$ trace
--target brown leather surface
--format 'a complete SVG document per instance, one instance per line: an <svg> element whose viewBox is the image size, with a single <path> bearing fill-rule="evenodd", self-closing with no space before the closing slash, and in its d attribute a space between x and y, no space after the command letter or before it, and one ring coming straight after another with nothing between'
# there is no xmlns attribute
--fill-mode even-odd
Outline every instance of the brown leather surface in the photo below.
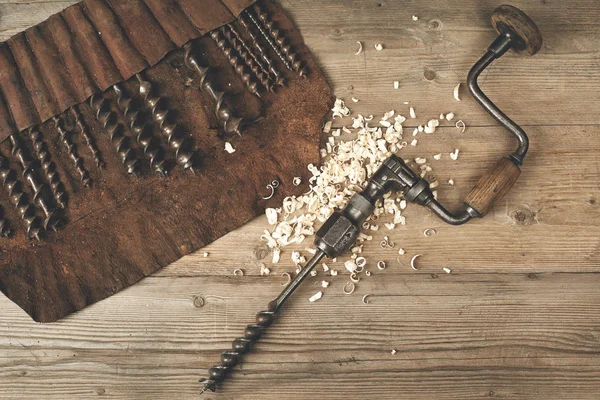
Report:
<svg viewBox="0 0 600 400"><path fill-rule="evenodd" d="M0 114L11 114L12 118L0 124L0 142L16 130L20 131L44 121L89 97L92 93L105 90L112 85L158 63L167 53L182 46L190 40L233 20L256 0L85 0L68 8L36 26L16 35L0 46L0 92L4 98L3 107L9 106L9 110L0 110Z"/></svg>
<svg viewBox="0 0 600 400"><path fill-rule="evenodd" d="M16 233L12 239L0 239L0 290L37 321L51 322L107 297L133 284L149 274L206 245L264 212L264 207L279 205L283 197L307 191L305 186L295 187L291 182L296 175L308 180L307 163L318 163L322 121L332 104L331 92L323 75L303 43L300 35L280 7L269 2L263 2L312 72L306 80L276 64L288 80L287 86L274 93L264 93L261 99L251 95L226 59L208 36L195 40L202 63L218 68L218 84L236 93L232 106L248 119L263 115L265 119L251 126L242 137L222 137L215 121L213 100L199 89L199 78L183 64L183 52L177 47L226 16L240 12L243 2L218 2L219 6L209 6L207 1L179 1L147 0L141 9L142 1L111 1L102 5L96 0L72 7L0 47L0 126L5 136L13 124L4 101L8 101L16 124L21 128L47 118L96 91L107 87L164 56L159 53L173 49L162 60L144 73L177 116L180 128L191 134L202 159L197 175L185 174L175 167L168 178L162 179L151 173L146 160L141 178L129 176L119 160L110 141L94 118L91 108L84 103L79 106L91 134L95 139L107 164L106 170L95 168L92 156L80 134L73 135L77 150L93 180L92 188L83 187L52 122L46 122L40 127L68 196L65 227L40 243L29 240L17 210L10 202L6 190L0 189L0 204ZM156 53L144 44L144 35L123 30L118 33L105 32L99 37L92 26L114 26L113 13L116 8L133 15L119 25L132 27L151 15L160 23L139 29L156 34ZM0 144L0 153L8 159L23 183L20 166L11 154L8 140ZM262 200L270 192L265 186L275 178L282 183L273 199ZM130 96L137 95L138 81L133 77L122 84ZM27 71L35 60L47 63L42 71ZM224 151L224 141L230 141L237 150L232 155ZM201 30L184 23L186 17L205 25ZM63 115L67 128L73 129L73 117L68 113ZM199 13L207 10L219 18L213 21ZM139 159L143 160L140 144L134 144ZM27 136L21 133L22 140L31 149ZM116 95L109 89L106 95L114 100ZM154 125L154 136L161 137L158 128Z"/></svg>

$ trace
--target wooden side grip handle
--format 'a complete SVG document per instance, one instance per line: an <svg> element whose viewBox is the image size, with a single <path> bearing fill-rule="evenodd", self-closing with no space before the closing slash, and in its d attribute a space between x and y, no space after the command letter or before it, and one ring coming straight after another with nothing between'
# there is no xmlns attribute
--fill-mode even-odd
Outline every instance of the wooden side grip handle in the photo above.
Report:
<svg viewBox="0 0 600 400"><path fill-rule="evenodd" d="M502 199L510 190L519 178L521 171L519 167L508 158L502 158L496 165L483 175L464 201L483 216L486 215L496 202Z"/></svg>

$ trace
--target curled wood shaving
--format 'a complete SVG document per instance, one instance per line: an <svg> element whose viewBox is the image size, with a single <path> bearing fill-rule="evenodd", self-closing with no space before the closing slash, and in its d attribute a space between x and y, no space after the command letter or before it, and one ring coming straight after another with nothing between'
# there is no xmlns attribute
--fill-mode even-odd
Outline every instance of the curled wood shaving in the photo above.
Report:
<svg viewBox="0 0 600 400"><path fill-rule="evenodd" d="M234 271L233 270L234 276L238 276L240 277L244 276L244 274L243 270L239 269L236 269Z"/></svg>
<svg viewBox="0 0 600 400"><path fill-rule="evenodd" d="M460 151L459 149L455 149L451 154L450 152L450 156L452 160L456 161L458 159L459 151Z"/></svg>
<svg viewBox="0 0 600 400"><path fill-rule="evenodd" d="M204 252L203 255L204 258L206 258L210 255L209 254L208 252Z"/></svg>
<svg viewBox="0 0 600 400"><path fill-rule="evenodd" d="M292 182L294 186L298 186L302 183L302 179L299 177L294 177Z"/></svg>
<svg viewBox="0 0 600 400"><path fill-rule="evenodd" d="M323 294L324 293L320 291L320 292L315 293L314 295L309 298L309 302L314 302L322 298Z"/></svg>
<svg viewBox="0 0 600 400"><path fill-rule="evenodd" d="M398 352L394 349L392 349L391 352L392 355L394 355Z"/></svg>
<svg viewBox="0 0 600 400"><path fill-rule="evenodd" d="M314 277L317 275L317 271L316 270L313 270L313 272L312 270L310 274L313 278Z"/></svg>
<svg viewBox="0 0 600 400"><path fill-rule="evenodd" d="M410 263L412 269L416 271L418 268L416 266L416 261L420 256L421 258L422 254L418 254L414 256L413 256Z"/></svg>
<svg viewBox="0 0 600 400"><path fill-rule="evenodd" d="M398 254L402 256L405 255L406 251L402 248L400 248L398 252Z"/></svg>
<svg viewBox="0 0 600 400"><path fill-rule="evenodd" d="M466 129L466 125L462 120L458 120L455 125L457 129L461 129L461 133L464 133Z"/></svg>
<svg viewBox="0 0 600 400"><path fill-rule="evenodd" d="M273 180L270 184L266 185L266 188L271 190L271 194L270 195L266 197L262 197L262 199L266 200L270 199L274 196L275 192L275 189L279 187L280 184L279 181L275 180Z"/></svg>
<svg viewBox="0 0 600 400"><path fill-rule="evenodd" d="M362 53L363 49L363 47L362 42L358 41L357 42L358 46L359 46L357 51L356 51L355 55L360 55Z"/></svg>
<svg viewBox="0 0 600 400"><path fill-rule="evenodd" d="M352 97L352 101L355 103L358 103L359 101L360 100L354 97Z"/></svg>
<svg viewBox="0 0 600 400"><path fill-rule="evenodd" d="M379 270L384 270L386 267L386 263L383 261L378 261L377 266Z"/></svg>
<svg viewBox="0 0 600 400"><path fill-rule="evenodd" d="M458 83L455 87L453 93L453 95L456 101L461 101L459 94L461 83Z"/></svg>
<svg viewBox="0 0 600 400"><path fill-rule="evenodd" d="M360 279L357 274L358 273L353 273L351 274L350 275L350 279L353 283L357 283L361 280Z"/></svg>
<svg viewBox="0 0 600 400"><path fill-rule="evenodd" d="M365 274L368 278L369 277L371 276L371 272L367 270L366 272L365 270Z"/></svg>
<svg viewBox="0 0 600 400"><path fill-rule="evenodd" d="M290 283L292 279L290 274L288 272L284 272L283 274L282 272L282 276L286 277L286 281L285 282L280 285L282 286L286 286Z"/></svg>
<svg viewBox="0 0 600 400"><path fill-rule="evenodd" d="M425 237L429 237L437 233L435 229L429 228L428 228L424 230L424 235Z"/></svg>
<svg viewBox="0 0 600 400"><path fill-rule="evenodd" d="M364 268L365 267L367 262L365 258L366 257L359 257L355 260L357 267L362 268Z"/></svg>
<svg viewBox="0 0 600 400"><path fill-rule="evenodd" d="M382 51L383 49L383 45L380 43L376 44L375 47L376 51Z"/></svg>
<svg viewBox="0 0 600 400"><path fill-rule="evenodd" d="M419 18L415 15L414 15L411 17L413 21L418 21Z"/></svg>
<svg viewBox="0 0 600 400"><path fill-rule="evenodd" d="M352 282L348 282L343 288L343 293L347 295L351 295L355 290L356 289L356 285Z"/></svg>
<svg viewBox="0 0 600 400"><path fill-rule="evenodd" d="M452 121L454 119L455 115L455 114L451 112L446 115L446 120L448 121Z"/></svg>
<svg viewBox="0 0 600 400"><path fill-rule="evenodd" d="M452 179L449 179L448 182L449 185L453 186L455 183L456 182Z"/></svg>
<svg viewBox="0 0 600 400"><path fill-rule="evenodd" d="M321 280L321 285L323 288L327 288L328 287L330 283L328 281L324 280L322 282Z"/></svg>
<svg viewBox="0 0 600 400"><path fill-rule="evenodd" d="M369 304L369 301L367 299L370 295L371 294L367 294L363 296L362 299L362 303L365 304Z"/></svg>

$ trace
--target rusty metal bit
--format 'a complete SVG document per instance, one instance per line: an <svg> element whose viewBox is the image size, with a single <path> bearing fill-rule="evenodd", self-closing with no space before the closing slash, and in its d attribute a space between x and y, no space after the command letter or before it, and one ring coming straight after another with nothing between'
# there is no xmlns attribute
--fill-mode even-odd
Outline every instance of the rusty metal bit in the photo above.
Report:
<svg viewBox="0 0 600 400"><path fill-rule="evenodd" d="M242 118L234 116L233 111L225 103L226 92L218 91L214 85L214 82L211 76L212 70L211 68L201 66L193 52L191 43L184 45L185 55L185 63L188 69L196 72L200 78L200 84L201 90L211 96L216 103L215 110L215 115L218 121L222 124L225 134L236 134L241 136L243 130L246 125L246 121Z"/></svg>
<svg viewBox="0 0 600 400"><path fill-rule="evenodd" d="M257 23L262 24L262 28L266 31L274 43L281 55L282 53L287 62L286 67L291 70L297 72L301 77L306 77L308 73L308 69L303 62L299 60L297 54L278 28L275 22L271 21L267 13L263 11L259 5L255 3L254 10L256 14Z"/></svg>
<svg viewBox="0 0 600 400"><path fill-rule="evenodd" d="M152 118L159 127L161 132L166 140L169 147L174 151L176 161L184 171L190 170L195 173L197 155L194 146L194 142L191 136L178 127L173 112L167 107L165 98L153 94L153 83L146 79L141 75L137 73L136 77L139 83L139 94L143 98L145 107L151 114Z"/></svg>
<svg viewBox="0 0 600 400"><path fill-rule="evenodd" d="M263 87L267 89L267 91L274 92L274 85L272 80L268 71L248 46L243 41L230 25L225 25L218 29L243 60L246 65L260 82Z"/></svg>
<svg viewBox="0 0 600 400"><path fill-rule="evenodd" d="M59 117L54 117L53 121L55 124L56 129L59 133L61 140L61 142L65 148L70 159L71 159L76 170L80 176L80 180L84 186L89 187L91 184L91 179L87 170L84 165L83 159L78 155L77 148L75 144L72 139L72 133L65 129L63 122Z"/></svg>
<svg viewBox="0 0 600 400"><path fill-rule="evenodd" d="M84 122L80 112L76 105L70 109L75 119L75 124L77 128L85 140L87 146L91 153L95 163L98 168L103 169L105 168L105 163L98 148L94 139L90 134Z"/></svg>
<svg viewBox="0 0 600 400"><path fill-rule="evenodd" d="M12 147L12 155L17 158L22 168L22 173L25 180L30 187L33 193L33 202L41 208L45 216L43 226L45 230L51 230L56 231L61 222L59 217L50 191L48 185L44 184L39 177L35 164L27 153L20 139L19 134L15 133L10 136L10 140Z"/></svg>
<svg viewBox="0 0 600 400"><path fill-rule="evenodd" d="M253 46L257 49L259 54L263 61L267 66L268 71L273 77L274 82L278 86L285 86L285 79L282 75L280 71L274 66L273 61L269 57L267 52L261 45L258 37L255 33L246 19L243 13L238 19L252 40ZM242 36L238 34L240 37Z"/></svg>
<svg viewBox="0 0 600 400"><path fill-rule="evenodd" d="M39 130L31 127L28 132L35 154L40 163L44 175L54 196L57 206L63 209L67 207L66 200L66 194L64 190L64 186L56 169L56 165L52 160L50 152Z"/></svg>
<svg viewBox="0 0 600 400"><path fill-rule="evenodd" d="M0 208L0 237L8 238L12 236L12 231L10 227L10 222L4 216L4 210L1 205Z"/></svg>
<svg viewBox="0 0 600 400"><path fill-rule="evenodd" d="M129 139L124 133L123 125L119 122L116 113L113 111L109 100L99 94L95 94L91 96L89 104L94 112L96 118L102 126L106 134L113 145L118 156L125 167L126 167L127 173L135 176L139 176L139 161L136 156Z"/></svg>
<svg viewBox="0 0 600 400"><path fill-rule="evenodd" d="M8 159L0 154L0 177L2 184L8 195L10 202L14 205L18 212L26 227L27 235L30 239L34 239L41 240L43 236L44 232L42 227L40 218L36 214L35 207L28 200L27 196L23 191L22 183L18 180L16 171L10 167Z"/></svg>
<svg viewBox="0 0 600 400"><path fill-rule="evenodd" d="M121 86L117 84L112 87L118 97L117 102L118 107L129 124L130 130L136 137L137 142L142 146L144 155L150 162L151 169L162 177L166 177L168 174L164 151L160 144L160 140L153 135L152 129L149 118L145 117L143 113L138 108L133 99L126 94Z"/></svg>
<svg viewBox="0 0 600 400"><path fill-rule="evenodd" d="M217 30L212 30L209 37L211 37L217 45L217 46L226 57L235 71L240 77L247 88L251 93L259 97L261 88L259 84L254 80L252 76L247 70L243 62L242 58L235 50L227 39Z"/></svg>

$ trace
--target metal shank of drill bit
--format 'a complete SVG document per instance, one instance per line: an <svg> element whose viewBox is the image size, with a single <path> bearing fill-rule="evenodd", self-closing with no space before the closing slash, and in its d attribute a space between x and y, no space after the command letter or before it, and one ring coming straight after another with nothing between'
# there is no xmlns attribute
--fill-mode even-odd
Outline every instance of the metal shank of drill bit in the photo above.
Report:
<svg viewBox="0 0 600 400"><path fill-rule="evenodd" d="M75 124L77 128L86 141L86 144L91 153L95 163L97 167L102 169L105 167L105 163L102 158L101 154L96 144L94 138L90 134L87 129L84 123L80 112L76 106L70 108L75 119Z"/></svg>
<svg viewBox="0 0 600 400"><path fill-rule="evenodd" d="M18 180L16 171L11 169L7 158L0 154L0 178L9 198L10 202L14 205L25 224L28 237L31 239L41 240L43 230L40 219L36 214L35 207L28 201L27 196L23 191L22 183Z"/></svg>
<svg viewBox="0 0 600 400"><path fill-rule="evenodd" d="M138 74L136 76L139 82L139 95L143 98L145 106L152 116L152 118L158 125L169 146L175 153L175 158L177 162L184 171L190 170L194 173L195 165L195 156L194 143L192 137L177 126L172 111L166 107L164 98L153 95L153 84Z"/></svg>
<svg viewBox="0 0 600 400"><path fill-rule="evenodd" d="M129 138L124 134L123 125L119 122L116 114L112 109L109 100L102 96L95 94L90 99L90 105L94 113L97 120L99 121L114 147L117 154L126 168L128 173L135 176L139 175L139 162L131 145Z"/></svg>
<svg viewBox="0 0 600 400"><path fill-rule="evenodd" d="M274 41L277 48L278 48L279 52L283 54L290 66L288 68L296 72L301 76L306 76L308 72L307 68L302 61L299 60L297 54L281 33L274 22L270 20L267 13L262 10L257 3L254 7L258 19L258 23L262 24L262 28L267 32Z"/></svg>
<svg viewBox="0 0 600 400"><path fill-rule="evenodd" d="M12 234L12 232L10 228L10 224L8 220L4 217L4 210L1 205L0 208L0 237L9 238Z"/></svg>
<svg viewBox="0 0 600 400"><path fill-rule="evenodd" d="M235 339L232 343L232 350L221 353L221 363L213 366L209 370L209 378L203 379L200 382L204 383L201 393L208 391L214 392L218 383L223 381L232 370L241 360L243 355L247 354L251 349L252 345L258 341L264 332L274 321L275 315L286 301L306 278L319 262L325 257L325 253L319 251L315 255L298 274L295 278L282 292L278 297L269 304L268 310L259 312L256 316L256 324L248 325L245 330L244 337Z"/></svg>
<svg viewBox="0 0 600 400"><path fill-rule="evenodd" d="M225 104L225 99L226 93L222 91L217 90L211 77L209 76L212 72L211 68L201 66L196 57L192 53L192 45L189 43L184 46L185 52L185 63L188 69L196 72L200 78L200 86L203 92L207 93L213 98L216 103L215 108L215 115L223 127L225 134L234 134L241 135L246 122L243 118L235 117L230 107Z"/></svg>
<svg viewBox="0 0 600 400"><path fill-rule="evenodd" d="M150 124L151 121L143 115L137 107L132 98L128 97L121 86L117 84L112 87L118 97L117 104L129 125L131 131L136 137L137 142L142 146L144 155L150 162L151 169L157 173L162 177L166 177L168 173L164 156L164 152L160 144L160 140L153 135L152 128Z"/></svg>
<svg viewBox="0 0 600 400"><path fill-rule="evenodd" d="M34 128L30 128L28 133L36 156L40 163L43 172L53 194L57 205L61 208L66 208L66 194L58 173L56 170L56 166L52 159L48 148L41 135L40 131Z"/></svg>
<svg viewBox="0 0 600 400"><path fill-rule="evenodd" d="M274 85L267 70L263 66L258 59L246 45L232 29L231 27L226 25L219 28L221 33L241 58L253 74L255 78L259 80L262 86L268 91L274 91Z"/></svg>
<svg viewBox="0 0 600 400"><path fill-rule="evenodd" d="M76 170L80 176L80 180L85 187L89 186L91 182L91 177L90 179L89 173L85 167L82 158L78 155L76 146L71 137L71 133L64 128L62 120L58 117L54 117L53 120L55 124L56 128L60 135L61 141L66 150L69 157L71 159Z"/></svg>
<svg viewBox="0 0 600 400"><path fill-rule="evenodd" d="M45 230L53 230L55 231L60 222L48 185L42 183L39 177L34 163L24 149L18 134L14 133L9 137L12 145L12 153L18 160L23 170L23 176L25 180L31 188L33 193L33 200L43 211L46 218L44 222L44 226Z"/></svg>
<svg viewBox="0 0 600 400"><path fill-rule="evenodd" d="M269 58L267 52L260 43L258 36L256 35L254 31L250 26L244 14L239 16L239 22L243 25L246 31L252 40L253 46L257 49L260 56L266 65L268 70L274 78L277 85L281 86L285 86L285 80L282 75L280 71L273 65L273 61Z"/></svg>
<svg viewBox="0 0 600 400"><path fill-rule="evenodd" d="M217 45L217 46L226 57L237 74L238 74L249 91L260 98L260 86L247 71L241 57L235 50L230 42L217 30L212 30L210 36Z"/></svg>

